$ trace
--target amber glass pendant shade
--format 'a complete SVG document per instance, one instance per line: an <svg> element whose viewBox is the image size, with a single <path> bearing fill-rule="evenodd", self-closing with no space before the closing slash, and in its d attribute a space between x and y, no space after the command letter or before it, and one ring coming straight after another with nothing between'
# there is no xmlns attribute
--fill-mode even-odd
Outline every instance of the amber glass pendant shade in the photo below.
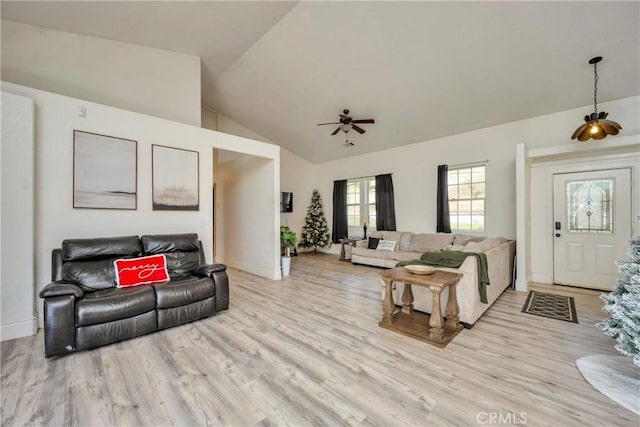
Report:
<svg viewBox="0 0 640 427"><path fill-rule="evenodd" d="M597 67L597 63L601 61L603 57L595 57L588 61L594 66L594 113L585 116L584 119L586 123L577 128L571 137L571 139L577 139L582 142L590 139L599 140L603 139L608 135L617 135L622 128L621 125L616 122L611 120L607 120L608 113L602 111L598 113L597 108L597 84L598 80Z"/></svg>

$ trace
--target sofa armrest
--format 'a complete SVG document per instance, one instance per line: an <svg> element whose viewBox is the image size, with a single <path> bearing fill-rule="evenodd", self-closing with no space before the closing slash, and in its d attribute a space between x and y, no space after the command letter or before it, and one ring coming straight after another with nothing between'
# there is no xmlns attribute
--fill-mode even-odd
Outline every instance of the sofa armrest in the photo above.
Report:
<svg viewBox="0 0 640 427"><path fill-rule="evenodd" d="M217 312L227 310L229 305L229 292L228 277L226 271L226 265L222 264L204 264L206 265L201 265L195 270L194 274L203 277L209 277L213 280L215 287L215 311Z"/></svg>
<svg viewBox="0 0 640 427"><path fill-rule="evenodd" d="M195 275L203 277L211 277L213 273L226 271L226 265L222 264L202 264L197 267L194 272Z"/></svg>
<svg viewBox="0 0 640 427"><path fill-rule="evenodd" d="M83 298L84 292L81 287L77 284L73 282L65 281L61 280L52 282L47 285L40 291L39 296L41 298L47 298L72 295L77 298Z"/></svg>
<svg viewBox="0 0 640 427"><path fill-rule="evenodd" d="M48 357L69 353L75 351L76 346L75 311L75 301L76 297L73 295L60 295L62 296L46 297L44 301L44 338L45 356Z"/></svg>
<svg viewBox="0 0 640 427"><path fill-rule="evenodd" d="M367 248L368 244L368 239L363 239L361 240L357 240L355 246L358 247Z"/></svg>

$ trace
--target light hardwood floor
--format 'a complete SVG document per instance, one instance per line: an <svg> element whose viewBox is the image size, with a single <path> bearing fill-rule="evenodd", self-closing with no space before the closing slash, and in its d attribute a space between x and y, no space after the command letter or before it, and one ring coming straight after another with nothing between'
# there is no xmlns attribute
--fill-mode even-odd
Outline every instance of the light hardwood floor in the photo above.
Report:
<svg viewBox="0 0 640 427"><path fill-rule="evenodd" d="M577 358L595 353L616 354L612 341L593 325L604 316L598 292L556 287L552 291L575 296L580 325L520 313L526 294L507 290L471 330L464 330L443 350L378 327L382 312L380 269L339 262L337 255L317 255L294 257L291 276L281 281L272 281L235 270L230 271L231 310L208 319L94 350L49 360L44 359L42 330L36 336L1 343L1 413L3 426L42 425L104 426L109 425L190 425L270 426L289 425L456 426L497 425L500 416L514 425L541 426L638 426L639 417L609 400L584 381L574 365ZM492 425L490 414L496 414ZM543 291L552 287L538 286Z"/></svg>

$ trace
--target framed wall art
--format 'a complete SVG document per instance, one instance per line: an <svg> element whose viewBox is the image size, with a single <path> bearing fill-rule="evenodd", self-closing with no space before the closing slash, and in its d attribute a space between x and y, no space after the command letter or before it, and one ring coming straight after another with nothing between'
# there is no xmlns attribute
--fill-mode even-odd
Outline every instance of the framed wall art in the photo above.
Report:
<svg viewBox="0 0 640 427"><path fill-rule="evenodd" d="M153 210L172 210L199 211L199 152L157 145L152 145L152 192Z"/></svg>
<svg viewBox="0 0 640 427"><path fill-rule="evenodd" d="M133 210L137 209L137 141L104 135L74 130L73 157L73 208L108 209L122 209Z"/></svg>

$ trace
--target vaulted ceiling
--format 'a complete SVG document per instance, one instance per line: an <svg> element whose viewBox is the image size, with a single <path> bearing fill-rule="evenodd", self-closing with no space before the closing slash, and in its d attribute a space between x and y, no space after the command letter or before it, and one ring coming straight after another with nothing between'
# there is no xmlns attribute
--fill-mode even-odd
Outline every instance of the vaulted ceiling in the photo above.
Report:
<svg viewBox="0 0 640 427"><path fill-rule="evenodd" d="M591 104L593 96L593 68L586 62L593 56L602 55L598 95L601 102L640 94L640 2L291 2L12 2L2 1L3 19L197 55L202 58L202 102L277 144L314 163L375 151L583 106ZM354 118L374 117L376 124L361 125L368 131L363 136L351 131L347 138L356 145L344 148L345 134L329 135L336 127L315 125L321 122L336 121L343 108L349 108Z"/></svg>

